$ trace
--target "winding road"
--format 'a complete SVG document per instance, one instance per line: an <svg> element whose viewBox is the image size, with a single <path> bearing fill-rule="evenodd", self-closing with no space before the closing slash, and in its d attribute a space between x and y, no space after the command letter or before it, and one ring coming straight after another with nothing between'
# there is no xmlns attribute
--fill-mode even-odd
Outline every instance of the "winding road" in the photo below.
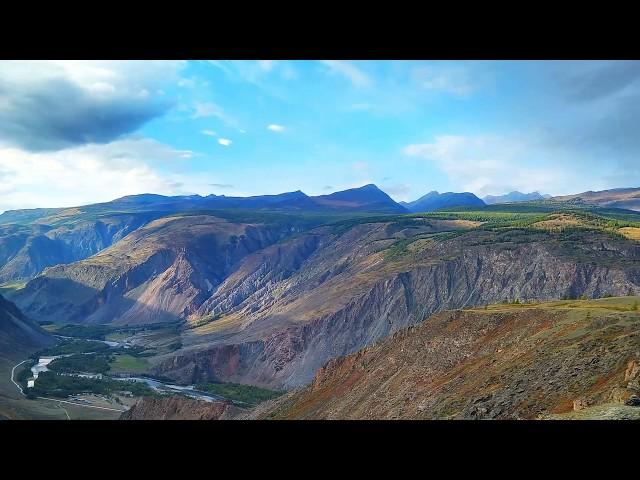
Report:
<svg viewBox="0 0 640 480"><path fill-rule="evenodd" d="M11 371L11 380L16 386L19 390L22 396L25 396L24 392L22 388L14 379L15 369L27 361L29 360L27 359L19 363L14 366Z"/></svg>
<svg viewBox="0 0 640 480"><path fill-rule="evenodd" d="M57 399L45 397L36 397L37 399L41 399L60 403L64 403L83 407L97 409L113 411L118 412L123 412L127 409L115 409L111 408L92 405L89 405ZM20 362L13 367L11 371L11 380L16 386L20 392L21 396L26 396L22 388L15 380L15 370L21 365L30 359L27 359ZM64 409L68 419L70 419L68 412Z"/></svg>

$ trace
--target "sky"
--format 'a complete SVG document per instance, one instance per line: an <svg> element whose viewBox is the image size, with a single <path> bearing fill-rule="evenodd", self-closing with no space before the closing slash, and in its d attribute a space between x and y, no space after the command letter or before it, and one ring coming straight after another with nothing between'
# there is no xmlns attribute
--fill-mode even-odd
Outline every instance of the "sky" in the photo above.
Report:
<svg viewBox="0 0 640 480"><path fill-rule="evenodd" d="M632 61L224 61L0 61L0 211L20 208L73 206L105 201L137 193L241 195L272 194L300 190L312 196L374 183L398 201L412 201L431 191L470 191L479 196L503 194L514 190L558 195L611 188L640 187L640 62Z"/></svg>

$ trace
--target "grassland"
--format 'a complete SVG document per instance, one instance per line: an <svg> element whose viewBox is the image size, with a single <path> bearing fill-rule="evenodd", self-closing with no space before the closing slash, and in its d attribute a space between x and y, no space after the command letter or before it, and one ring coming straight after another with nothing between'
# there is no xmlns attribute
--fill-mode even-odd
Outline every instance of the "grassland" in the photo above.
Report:
<svg viewBox="0 0 640 480"><path fill-rule="evenodd" d="M618 230L622 235L628 238L633 240L640 241L640 227L623 227Z"/></svg>
<svg viewBox="0 0 640 480"><path fill-rule="evenodd" d="M149 369L150 365L148 361L144 358L135 357L127 354L123 354L121 355L116 355L114 360L110 363L110 372L115 373L145 373Z"/></svg>
<svg viewBox="0 0 640 480"><path fill-rule="evenodd" d="M640 297L634 296L626 296L624 297L609 297L596 299L572 300L562 300L539 303L534 302L528 303L513 302L487 305L482 307L473 307L464 309L470 311L509 311L527 309L555 309L579 311L582 310L586 313L590 310L595 310L603 313L610 312L640 312Z"/></svg>

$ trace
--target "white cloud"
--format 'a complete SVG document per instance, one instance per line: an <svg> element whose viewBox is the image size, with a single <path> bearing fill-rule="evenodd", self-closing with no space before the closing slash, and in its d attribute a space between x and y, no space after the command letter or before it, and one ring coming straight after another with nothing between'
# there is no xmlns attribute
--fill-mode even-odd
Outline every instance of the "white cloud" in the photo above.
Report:
<svg viewBox="0 0 640 480"><path fill-rule="evenodd" d="M325 60L320 62L324 65L333 73L341 75L346 78L356 87L367 87L371 82L370 78L360 69L351 63L340 60Z"/></svg>
<svg viewBox="0 0 640 480"><path fill-rule="evenodd" d="M267 127L268 130L275 132L283 132L285 129L285 127L281 125L275 124L269 124Z"/></svg>
<svg viewBox="0 0 640 480"><path fill-rule="evenodd" d="M229 139L223 138L218 139L218 141L219 144L224 146L228 146L232 144L232 141Z"/></svg>
<svg viewBox="0 0 640 480"><path fill-rule="evenodd" d="M215 131L204 129L206 130L202 130L201 132L203 135L210 136L214 137L218 135L217 134Z"/></svg>
<svg viewBox="0 0 640 480"><path fill-rule="evenodd" d="M129 60L119 61L67 60L58 61L54 60L19 60L15 61L3 61L0 65L0 74L4 80L9 82L32 83L39 83L44 80L56 78L64 78L87 90L105 90L105 85L111 85L113 89L107 87L107 91L122 90L134 91L154 85L164 84L177 78L179 70L186 66L186 61L133 61Z"/></svg>
<svg viewBox="0 0 640 480"><path fill-rule="evenodd" d="M0 144L0 210L41 207L67 207L111 200L126 195L144 193L156 193L170 195L193 193L207 194L211 183L215 183L217 179L208 174L194 174L188 175L177 173L186 160L194 156L194 152L186 150L177 150L169 146L147 138L135 138L131 137L105 144L92 144L51 152L30 152Z"/></svg>
<svg viewBox="0 0 640 480"><path fill-rule="evenodd" d="M465 136L455 135L443 135L438 137L431 143L407 145L404 149L405 154L423 159L434 164L447 175L454 188L458 190L470 191L480 196L505 193L514 190L525 192L537 191L553 194L572 191L581 183L588 185L586 179L580 179L580 174L565 166L562 162L555 161L562 153L550 150L528 138L513 138L488 135Z"/></svg>
<svg viewBox="0 0 640 480"><path fill-rule="evenodd" d="M220 119L227 125L235 127L238 125L238 121L234 117L230 115L220 106L212 102L203 102L194 104L193 119L201 118L214 117Z"/></svg>

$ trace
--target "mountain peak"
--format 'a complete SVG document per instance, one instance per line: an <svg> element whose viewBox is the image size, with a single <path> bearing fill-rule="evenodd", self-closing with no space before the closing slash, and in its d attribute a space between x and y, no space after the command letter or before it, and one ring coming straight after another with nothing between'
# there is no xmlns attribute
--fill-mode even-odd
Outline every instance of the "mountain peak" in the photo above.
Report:
<svg viewBox="0 0 640 480"><path fill-rule="evenodd" d="M367 211L385 213L406 213L406 209L397 203L387 194L374 184L367 184L362 186L336 192L326 195L311 197L316 203L326 207L355 209L362 211Z"/></svg>
<svg viewBox="0 0 640 480"><path fill-rule="evenodd" d="M348 190L366 190L377 191L382 191L377 185L373 184L367 184L360 187L356 187L351 189ZM347 190L345 190L345 191L349 191Z"/></svg>
<svg viewBox="0 0 640 480"><path fill-rule="evenodd" d="M441 194L434 190L424 195L418 199L405 205L411 212L424 212L436 210L447 207L462 206L470 205L485 206L484 202L472 193L468 192L446 192Z"/></svg>

